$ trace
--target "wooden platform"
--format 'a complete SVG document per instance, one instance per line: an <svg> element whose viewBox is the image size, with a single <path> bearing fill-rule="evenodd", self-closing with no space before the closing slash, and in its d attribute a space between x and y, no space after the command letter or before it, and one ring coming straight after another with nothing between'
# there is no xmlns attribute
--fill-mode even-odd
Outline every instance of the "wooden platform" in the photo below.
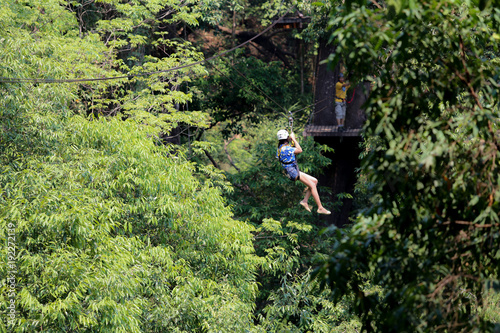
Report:
<svg viewBox="0 0 500 333"><path fill-rule="evenodd" d="M304 28L311 22L311 18L309 17L299 17L293 18L289 17L285 17L275 24L274 29L300 29Z"/></svg>
<svg viewBox="0 0 500 333"><path fill-rule="evenodd" d="M307 125L303 133L304 136L315 136L338 137L357 137L361 135L361 129L347 129L343 132L339 132L337 126L327 126Z"/></svg>

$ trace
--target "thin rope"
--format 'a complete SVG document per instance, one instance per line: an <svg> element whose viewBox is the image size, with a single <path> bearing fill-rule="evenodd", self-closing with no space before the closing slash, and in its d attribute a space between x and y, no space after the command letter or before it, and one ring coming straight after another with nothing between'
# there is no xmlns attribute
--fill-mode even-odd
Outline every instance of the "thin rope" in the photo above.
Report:
<svg viewBox="0 0 500 333"><path fill-rule="evenodd" d="M247 92L250 92L256 96L259 96L256 92L249 90L246 89L237 83L225 74L214 65L209 63L209 64L223 76L232 83L237 86L241 89ZM268 98L277 105L281 108L286 111L288 111L273 99L263 92L264 96ZM251 81L248 80L244 75L240 73L236 70L240 76L241 75L244 78L249 81L250 84L252 84L252 86L262 91L262 90L257 87L258 86L253 85ZM235 69L234 66L233 69Z"/></svg>
<svg viewBox="0 0 500 333"><path fill-rule="evenodd" d="M315 111L311 114L315 114L319 113L328 108L328 106L326 106L321 109L317 111Z"/></svg>
<svg viewBox="0 0 500 333"><path fill-rule="evenodd" d="M286 13L260 33L248 40L234 47L219 54L196 62L174 67L169 69L150 72L117 76L113 77L93 78L69 79L48 79L26 78L14 78L0 77L0 82L5 83L20 83L24 82L45 83L70 83L79 82L102 81L122 79L143 76L149 76L155 74L165 73L190 67L222 57L231 52L246 45L270 30L289 13L294 6L293 6L288 9Z"/></svg>
<svg viewBox="0 0 500 333"><path fill-rule="evenodd" d="M265 96L272 101L286 112L288 112L288 110L282 106L277 102L265 93L262 89L255 85L253 83L234 67L233 68L237 73L238 74L248 81L251 85L257 89Z"/></svg>
<svg viewBox="0 0 500 333"><path fill-rule="evenodd" d="M348 102L347 103L349 104L353 101L355 94L356 89L354 88L351 100Z"/></svg>
<svg viewBox="0 0 500 333"><path fill-rule="evenodd" d="M314 103L312 103L308 105L303 108L292 112L292 114L294 114L301 111L305 110L305 109L310 107L314 107L318 104L326 100L326 98L324 99Z"/></svg>

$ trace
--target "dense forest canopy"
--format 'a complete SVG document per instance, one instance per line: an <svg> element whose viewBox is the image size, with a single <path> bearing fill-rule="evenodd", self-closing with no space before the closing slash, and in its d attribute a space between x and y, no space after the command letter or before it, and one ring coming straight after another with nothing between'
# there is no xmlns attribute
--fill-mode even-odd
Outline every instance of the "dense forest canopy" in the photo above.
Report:
<svg viewBox="0 0 500 333"><path fill-rule="evenodd" d="M358 296L354 308L361 317L366 331L454 331L467 332L492 330L492 317L480 311L488 306L490 292L498 291L500 199L498 160L500 139L498 94L500 69L498 56L500 8L487 2L433 1L424 3L387 1L387 9L371 11L362 6L363 2L351 2L346 14L332 19L330 25L337 28L331 38L338 43L336 58L342 57L355 80L370 80L373 86L366 107L368 120L365 126L365 136L371 140L362 166L372 186L372 203L359 217L358 221L334 247L334 253L316 273L330 285L337 298L354 289ZM367 275L371 282L384 288L383 292L369 294L362 291Z"/></svg>
<svg viewBox="0 0 500 333"><path fill-rule="evenodd" d="M40 1L0 0L0 231L2 250L0 307L2 331L23 332L277 332L481 332L500 330L499 266L500 184L498 165L500 141L498 98L500 81L500 5L495 1L415 1L203 0L46 0ZM370 81L371 90L364 108L368 117L363 132L363 153L351 226L323 228L318 216L297 207L304 187L286 180L275 157L277 129L287 127L289 112L294 116L294 131L299 134L315 113L318 59L323 44L337 47L327 60L331 70L341 66L353 85ZM330 162L332 148L299 136L304 152L299 157L300 169L317 176ZM304 26L287 29L277 27L279 17L304 18ZM324 202L334 213L339 202Z"/></svg>

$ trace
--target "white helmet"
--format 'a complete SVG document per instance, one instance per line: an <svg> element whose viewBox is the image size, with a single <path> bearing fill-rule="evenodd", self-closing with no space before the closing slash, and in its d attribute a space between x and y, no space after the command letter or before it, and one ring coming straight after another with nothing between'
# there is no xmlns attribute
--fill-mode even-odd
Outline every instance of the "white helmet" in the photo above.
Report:
<svg viewBox="0 0 500 333"><path fill-rule="evenodd" d="M282 129L277 132L277 136L278 140L283 140L288 138L289 137L289 133L286 130Z"/></svg>

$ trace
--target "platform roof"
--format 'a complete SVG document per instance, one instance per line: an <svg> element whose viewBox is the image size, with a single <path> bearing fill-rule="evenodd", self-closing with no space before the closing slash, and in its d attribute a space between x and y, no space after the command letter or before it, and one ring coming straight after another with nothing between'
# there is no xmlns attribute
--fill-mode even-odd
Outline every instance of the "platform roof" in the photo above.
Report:
<svg viewBox="0 0 500 333"><path fill-rule="evenodd" d="M332 137L356 137L361 136L361 129L354 129L346 128L345 131L339 131L337 126L329 126L307 125L303 133L304 136L310 136L317 137L315 136Z"/></svg>
<svg viewBox="0 0 500 333"><path fill-rule="evenodd" d="M277 29L286 29L303 28L309 23L310 23L311 19L310 17L285 17L275 24L274 28Z"/></svg>

